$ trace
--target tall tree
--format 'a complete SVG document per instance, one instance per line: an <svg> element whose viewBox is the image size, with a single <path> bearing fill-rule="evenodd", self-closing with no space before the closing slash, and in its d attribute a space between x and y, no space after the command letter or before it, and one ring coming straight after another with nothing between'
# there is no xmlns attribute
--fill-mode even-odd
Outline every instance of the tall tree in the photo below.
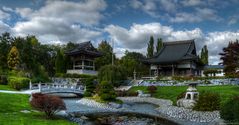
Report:
<svg viewBox="0 0 239 125"><path fill-rule="evenodd" d="M163 46L162 38L158 38L157 41L156 49L156 53L158 53Z"/></svg>
<svg viewBox="0 0 239 125"><path fill-rule="evenodd" d="M225 75L230 77L235 75L236 71L236 67L237 69L239 66L239 43L237 39L235 42L229 42L228 46L224 48L223 47L223 52L218 55L221 55L221 58L219 58L223 61L222 64L224 65L224 69Z"/></svg>
<svg viewBox="0 0 239 125"><path fill-rule="evenodd" d="M201 58L200 58L202 63L205 65L208 65L208 50L206 45L205 44L201 51Z"/></svg>
<svg viewBox="0 0 239 125"><path fill-rule="evenodd" d="M97 70L98 69L103 66L106 65L110 64L112 63L112 59L113 49L110 44L106 41L102 41L98 46L98 51L102 53L103 55L103 56L98 58L95 60L96 66ZM113 55L114 60L115 59L115 55Z"/></svg>
<svg viewBox="0 0 239 125"><path fill-rule="evenodd" d="M145 65L139 62L142 60L146 58L143 54L135 52L130 52L126 50L125 53L125 55L121 58L120 63L121 66L122 64L125 68L125 69L127 76L131 77L133 76L133 72L135 71L137 72L137 76L139 75L148 74L148 67Z"/></svg>
<svg viewBox="0 0 239 125"><path fill-rule="evenodd" d="M154 40L153 36L151 36L148 44L147 53L147 57L149 58L153 57L154 51Z"/></svg>
<svg viewBox="0 0 239 125"><path fill-rule="evenodd" d="M7 56L11 48L12 47L10 47L13 40L13 39L10 35L10 34L6 32L7 33L3 33L0 37L0 69L2 69L7 70L8 68L7 60Z"/></svg>
<svg viewBox="0 0 239 125"><path fill-rule="evenodd" d="M7 60L8 64L8 67L11 69L16 69L19 64L19 62L20 62L18 49L14 46L13 46L10 51L8 55L8 62Z"/></svg>
<svg viewBox="0 0 239 125"><path fill-rule="evenodd" d="M56 60L55 63L56 73L65 73L65 63L64 56L61 50L59 49L57 52Z"/></svg>

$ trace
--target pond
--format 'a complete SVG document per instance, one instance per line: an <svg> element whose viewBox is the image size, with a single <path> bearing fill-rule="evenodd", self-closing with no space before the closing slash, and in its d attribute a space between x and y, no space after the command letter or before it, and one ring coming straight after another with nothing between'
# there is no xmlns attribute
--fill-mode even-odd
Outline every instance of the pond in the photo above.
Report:
<svg viewBox="0 0 239 125"><path fill-rule="evenodd" d="M93 107L88 106L77 103L75 102L80 99L64 99L65 104L66 102L67 112L74 112L75 117L79 119L84 119L84 122L81 122L81 124L92 125L130 125L159 125L175 125L175 123L159 117L154 117L159 113L154 109L159 107L157 106L152 104L146 103L126 103L122 105L119 109L120 111L116 112L112 112L104 109Z"/></svg>

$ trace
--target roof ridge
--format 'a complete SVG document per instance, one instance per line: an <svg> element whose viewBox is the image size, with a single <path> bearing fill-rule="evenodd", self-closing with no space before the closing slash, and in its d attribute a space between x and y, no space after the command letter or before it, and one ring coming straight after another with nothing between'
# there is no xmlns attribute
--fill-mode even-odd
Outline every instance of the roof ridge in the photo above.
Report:
<svg viewBox="0 0 239 125"><path fill-rule="evenodd" d="M172 41L162 42L166 45L170 45L181 44L186 44L190 43L190 45L193 41L194 43L194 39L190 39L192 40L182 40L176 41Z"/></svg>

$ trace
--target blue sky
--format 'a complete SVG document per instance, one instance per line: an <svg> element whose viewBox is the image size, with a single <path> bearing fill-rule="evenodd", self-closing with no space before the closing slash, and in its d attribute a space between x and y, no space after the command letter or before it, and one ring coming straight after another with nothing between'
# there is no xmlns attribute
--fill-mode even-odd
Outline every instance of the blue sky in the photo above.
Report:
<svg viewBox="0 0 239 125"><path fill-rule="evenodd" d="M9 32L15 36L25 36L29 34L37 36L40 42L47 44L64 44L69 41L78 42L91 41L97 46L100 41L103 40L114 41L115 43L114 51L118 57L122 56L125 50L141 52L141 53L146 54L147 43L151 34L156 39L160 37L166 42L170 41L191 39L195 39L198 53L203 45L207 45L209 49L209 64L216 64L220 62L218 53L220 53L223 47L227 46L228 42L239 38L239 0L70 0L66 0L62 1L58 0L0 0L0 33Z"/></svg>

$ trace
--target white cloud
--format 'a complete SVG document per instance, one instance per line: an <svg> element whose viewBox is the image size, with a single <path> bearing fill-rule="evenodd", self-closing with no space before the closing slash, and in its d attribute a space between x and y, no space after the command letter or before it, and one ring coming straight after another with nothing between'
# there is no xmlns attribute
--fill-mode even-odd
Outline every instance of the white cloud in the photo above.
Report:
<svg viewBox="0 0 239 125"><path fill-rule="evenodd" d="M16 8L16 12L20 14L22 18L23 17L24 18L31 17L31 15L33 12L34 11L30 8Z"/></svg>
<svg viewBox="0 0 239 125"><path fill-rule="evenodd" d="M238 21L239 20L235 18L231 18L228 23L228 25L232 25L237 23Z"/></svg>
<svg viewBox="0 0 239 125"><path fill-rule="evenodd" d="M10 26L6 24L1 21L0 22L0 34L1 34L5 32L11 32L11 27Z"/></svg>
<svg viewBox="0 0 239 125"><path fill-rule="evenodd" d="M135 9L141 10L146 13L153 17L156 17L157 18L162 16L158 13L158 9L160 9L167 12L175 12L177 7L176 5L176 1L174 0L142 0L144 1L136 0L131 0L130 2L130 6Z"/></svg>
<svg viewBox="0 0 239 125"><path fill-rule="evenodd" d="M87 0L75 2L71 1L54 1L48 0L50 1L46 1L45 5L40 8L36 10L29 8L16 8L14 11L27 21L17 22L13 28L14 34L24 36L29 34L37 36L42 43L51 42L51 43L55 42L59 43L60 42L65 42L69 41L76 42L82 42L97 39L101 35L101 31L93 27L98 24L103 17L102 11L104 11L107 6L104 0Z"/></svg>
<svg viewBox="0 0 239 125"><path fill-rule="evenodd" d="M195 12L191 13L186 12L182 12L176 13L175 17L170 17L170 21L172 22L176 22L180 23L183 22L187 22L191 23L204 21L206 20L217 21L221 21L222 19L221 17L217 16L217 12L215 10L207 8L197 8L196 7Z"/></svg>
<svg viewBox="0 0 239 125"><path fill-rule="evenodd" d="M157 17L158 16L155 12L156 8L156 4L154 0L147 0L143 2L142 2L139 0L134 0L130 1L130 4L132 8L141 10L153 17Z"/></svg>
<svg viewBox="0 0 239 125"><path fill-rule="evenodd" d="M13 9L9 7L4 6L1 8L5 11L9 12L13 12L14 10Z"/></svg>
<svg viewBox="0 0 239 125"><path fill-rule="evenodd" d="M83 25L94 25L99 23L99 22L103 17L103 16L100 12L106 9L107 4L102 0L87 0L78 2L64 1L52 1L50 0L45 3L45 6L42 7L38 10L32 11L32 9L28 8L16 8L16 12L20 14L23 18L28 18L30 19L38 17L53 18L64 20L67 22L72 23L79 23Z"/></svg>
<svg viewBox="0 0 239 125"><path fill-rule="evenodd" d="M8 18L10 18L10 14L9 14L5 12L0 9L0 20L10 19Z"/></svg>
<svg viewBox="0 0 239 125"><path fill-rule="evenodd" d="M66 42L70 41L75 42L81 42L91 40L101 35L101 32L98 31L85 28L83 28L79 25L72 25L60 19L51 18L47 18L41 17L43 18L37 17L39 18L34 18L30 21L26 22L21 22L17 23L13 29L14 33L17 35L24 36L29 34L34 35L35 35L39 38L41 42L46 43L46 42L59 41Z"/></svg>
<svg viewBox="0 0 239 125"><path fill-rule="evenodd" d="M177 7L174 0L160 0L160 4L162 4L160 6L165 10L168 12L175 12Z"/></svg>
<svg viewBox="0 0 239 125"><path fill-rule="evenodd" d="M180 2L185 6L193 6L204 5L205 3L205 1L199 0L184 0Z"/></svg>

